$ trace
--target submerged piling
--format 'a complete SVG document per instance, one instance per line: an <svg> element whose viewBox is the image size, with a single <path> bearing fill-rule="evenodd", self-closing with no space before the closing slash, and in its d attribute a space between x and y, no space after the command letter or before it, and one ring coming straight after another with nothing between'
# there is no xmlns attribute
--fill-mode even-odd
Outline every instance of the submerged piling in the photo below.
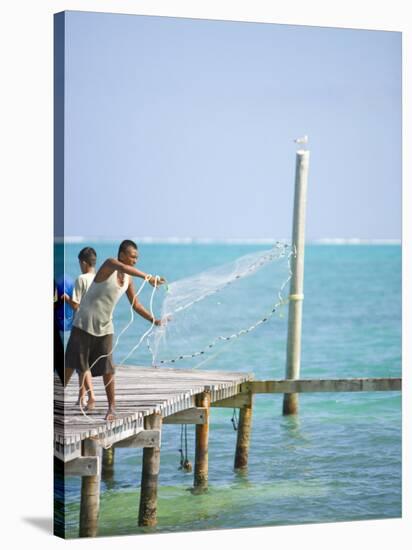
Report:
<svg viewBox="0 0 412 550"><path fill-rule="evenodd" d="M194 476L194 493L201 493L207 490L208 484L208 447L209 431L210 397L210 391L207 390L196 396L196 406L206 408L205 412L206 418L206 423L200 425L196 425L195 459Z"/></svg>
<svg viewBox="0 0 412 550"><path fill-rule="evenodd" d="M102 456L102 471L101 476L103 480L107 483L113 482L114 472L115 452L115 448L113 445L107 449L103 449Z"/></svg>
<svg viewBox="0 0 412 550"><path fill-rule="evenodd" d="M100 499L100 474L90 476L82 476L81 481L81 493L80 514L79 537L93 537L97 536ZM95 439L87 439L83 441L83 456L99 456L100 452L100 447Z"/></svg>
<svg viewBox="0 0 412 550"><path fill-rule="evenodd" d="M139 508L138 525L152 527L156 526L157 522L157 503L158 481L160 466L160 447L144 447L143 452L140 503ZM144 426L146 430L161 430L162 420L160 413L155 413L145 417Z"/></svg>
<svg viewBox="0 0 412 550"><path fill-rule="evenodd" d="M243 470L247 468L252 424L252 397L250 401L251 403L240 408L239 415L239 419L237 433L237 438L234 465L234 470Z"/></svg>

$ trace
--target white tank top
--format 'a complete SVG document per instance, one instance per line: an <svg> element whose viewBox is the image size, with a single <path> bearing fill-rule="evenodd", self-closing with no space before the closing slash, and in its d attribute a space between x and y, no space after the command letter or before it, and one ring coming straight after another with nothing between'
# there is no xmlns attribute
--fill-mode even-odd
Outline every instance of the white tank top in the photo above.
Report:
<svg viewBox="0 0 412 550"><path fill-rule="evenodd" d="M123 285L120 287L117 277L117 269L105 281L99 282L93 281L88 290L82 299L74 321L73 325L95 336L102 336L114 333L113 318L113 312L116 305L121 296L126 292L129 284L129 275L125 274Z"/></svg>

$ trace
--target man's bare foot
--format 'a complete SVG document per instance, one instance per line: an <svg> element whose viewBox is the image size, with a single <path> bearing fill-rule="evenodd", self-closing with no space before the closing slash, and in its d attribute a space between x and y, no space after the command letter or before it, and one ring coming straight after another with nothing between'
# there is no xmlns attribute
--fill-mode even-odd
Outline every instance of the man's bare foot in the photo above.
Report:
<svg viewBox="0 0 412 550"><path fill-rule="evenodd" d="M116 413L114 408L110 406L106 414L105 418L105 420L110 421L111 421L115 420L116 416Z"/></svg>
<svg viewBox="0 0 412 550"><path fill-rule="evenodd" d="M95 406L96 402L95 398L89 397L86 408L87 411L91 411L95 409Z"/></svg>
<svg viewBox="0 0 412 550"><path fill-rule="evenodd" d="M87 402L84 396L82 398L79 396L77 401L76 404L76 405L80 406L83 410L87 408Z"/></svg>

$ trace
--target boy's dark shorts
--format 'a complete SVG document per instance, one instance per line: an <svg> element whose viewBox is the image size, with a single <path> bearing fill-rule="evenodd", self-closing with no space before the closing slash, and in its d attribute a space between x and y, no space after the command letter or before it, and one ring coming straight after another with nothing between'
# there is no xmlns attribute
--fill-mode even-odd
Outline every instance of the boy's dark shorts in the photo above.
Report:
<svg viewBox="0 0 412 550"><path fill-rule="evenodd" d="M79 373L85 373L92 365L91 372L91 376L102 376L102 375L115 372L112 361L112 352L113 334L109 334L104 336L95 336L73 326L69 339L66 351L65 362L65 367L74 369ZM108 356L102 358L95 362L100 356Z"/></svg>

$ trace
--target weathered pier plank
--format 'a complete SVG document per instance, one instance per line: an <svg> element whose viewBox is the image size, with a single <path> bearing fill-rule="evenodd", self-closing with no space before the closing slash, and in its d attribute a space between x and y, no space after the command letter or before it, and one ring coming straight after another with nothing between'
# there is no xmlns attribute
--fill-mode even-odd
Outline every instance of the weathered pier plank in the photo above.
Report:
<svg viewBox="0 0 412 550"><path fill-rule="evenodd" d="M356 378L352 379L301 379L257 381L249 381L242 384L241 392L251 392L252 394L275 393L297 393L320 392L356 392L361 391L365 392L386 391L400 391L402 385L401 378Z"/></svg>
<svg viewBox="0 0 412 550"><path fill-rule="evenodd" d="M65 463L64 468L64 476L87 476L98 475L99 471L99 456L82 456Z"/></svg>
<svg viewBox="0 0 412 550"><path fill-rule="evenodd" d="M192 407L192 408L182 411L173 414L165 418L163 422L165 424L190 424L194 425L207 423L207 414L208 410L204 407Z"/></svg>
<svg viewBox="0 0 412 550"><path fill-rule="evenodd" d="M125 439L121 440L113 445L117 448L152 448L161 446L161 430L155 430L145 429L130 438Z"/></svg>

